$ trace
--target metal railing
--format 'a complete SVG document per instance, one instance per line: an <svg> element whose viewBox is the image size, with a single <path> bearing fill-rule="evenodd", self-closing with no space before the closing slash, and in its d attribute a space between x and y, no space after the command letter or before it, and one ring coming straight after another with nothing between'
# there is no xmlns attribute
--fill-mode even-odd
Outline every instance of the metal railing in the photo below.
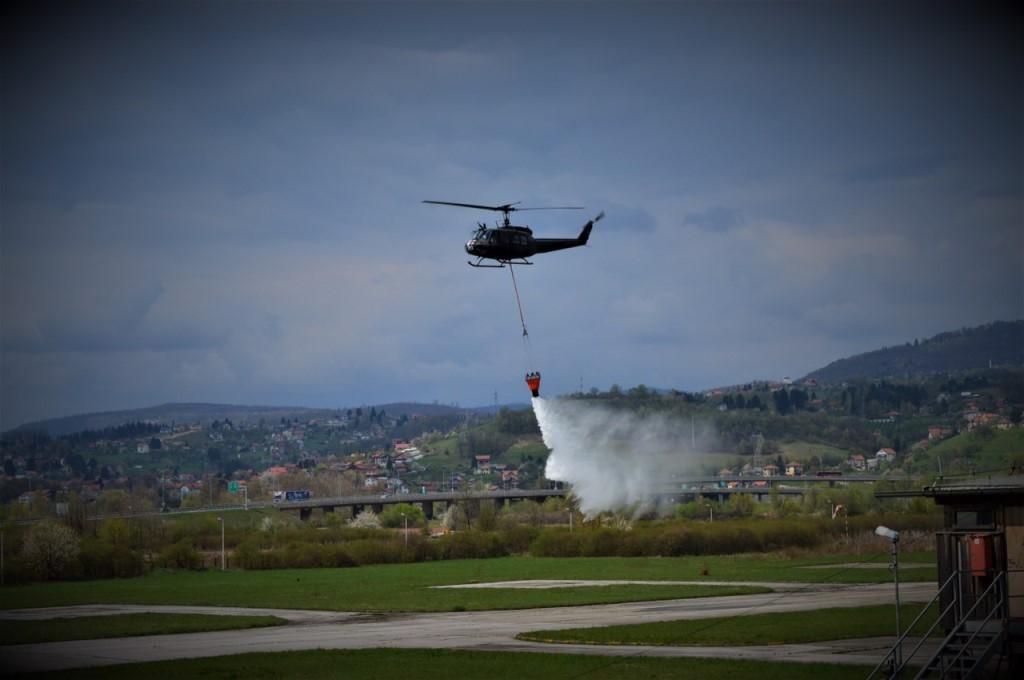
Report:
<svg viewBox="0 0 1024 680"><path fill-rule="evenodd" d="M1000 571L995 576L992 583L977 597L974 604L957 622L936 653L914 678L921 678L933 670L939 670L940 677L944 677L947 669L954 668L981 632L985 631L990 621L997 615L1002 616L1006 595L1005 582L1006 572ZM943 660L944 656L943 652L949 648L957 638L965 633L965 627L968 620L975 624L976 628L967 640L960 643L959 651L947 664ZM988 600L990 595L994 597L987 615L979 620L970 619L973 613ZM997 635L989 643L975 663L980 663L995 644L999 642L1001 635ZM939 667L933 669L932 665L938 659Z"/></svg>
<svg viewBox="0 0 1024 680"><path fill-rule="evenodd" d="M925 605L914 619L897 639L890 650L869 674L866 680L872 680L877 677L897 678L902 670L917 653L946 615L959 604L959 571L954 571L940 587L933 598ZM941 600L944 591L956 582L957 587L952 588L952 600L938 615L935 621L921 637L910 653L904 656L900 654L904 640L909 636L919 622L933 606ZM878 676L878 672L888 668L888 675Z"/></svg>

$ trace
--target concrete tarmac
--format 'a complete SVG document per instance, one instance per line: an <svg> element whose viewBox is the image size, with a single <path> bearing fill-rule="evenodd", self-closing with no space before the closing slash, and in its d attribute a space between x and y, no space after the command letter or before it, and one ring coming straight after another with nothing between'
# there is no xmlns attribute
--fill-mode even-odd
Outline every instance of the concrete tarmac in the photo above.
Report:
<svg viewBox="0 0 1024 680"><path fill-rule="evenodd" d="M875 664L882 658L892 641L886 638L772 646L710 647L614 646L547 644L515 640L518 633L546 629L570 628L795 611L892 603L892 584L858 585L804 586L794 590L764 594L535 609L470 612L378 614L210 607L99 605L0 612L0 617L25 620L80 615L113 614L143 611L236 614L253 613L278 615L289 620L289 625L247 630L0 646L0 667L3 673L68 669L126 663L218 656L243 653L319 649L406 648L441 648L496 651L519 651L619 656L708 657L759 659L776 661ZM900 586L902 602L925 602L935 594L934 583L911 583Z"/></svg>

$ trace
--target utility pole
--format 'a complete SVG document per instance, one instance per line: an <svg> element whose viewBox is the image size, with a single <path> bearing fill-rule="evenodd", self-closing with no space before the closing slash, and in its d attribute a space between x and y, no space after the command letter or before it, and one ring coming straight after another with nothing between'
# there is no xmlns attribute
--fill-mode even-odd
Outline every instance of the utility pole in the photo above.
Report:
<svg viewBox="0 0 1024 680"><path fill-rule="evenodd" d="M223 517L218 517L218 520L221 524L221 569L222 571L226 570L225 555L225 525Z"/></svg>

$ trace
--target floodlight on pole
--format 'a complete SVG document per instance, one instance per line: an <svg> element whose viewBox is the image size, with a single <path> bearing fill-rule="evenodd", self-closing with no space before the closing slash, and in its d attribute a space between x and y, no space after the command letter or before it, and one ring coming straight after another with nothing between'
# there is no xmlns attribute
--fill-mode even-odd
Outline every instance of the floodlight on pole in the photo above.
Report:
<svg viewBox="0 0 1024 680"><path fill-rule="evenodd" d="M896 636L899 641L901 633L900 614L899 579L899 567L898 563L899 547L899 532L881 525L875 529L875 534L879 536L887 539L891 542L892 562L890 566L894 575L894 580L896 611ZM894 668L899 668L902 663L902 646L898 641L893 659Z"/></svg>
<svg viewBox="0 0 1024 680"><path fill-rule="evenodd" d="M881 537L883 537L895 543L899 541L899 532L896 531L884 526L879 525L875 530L875 534Z"/></svg>

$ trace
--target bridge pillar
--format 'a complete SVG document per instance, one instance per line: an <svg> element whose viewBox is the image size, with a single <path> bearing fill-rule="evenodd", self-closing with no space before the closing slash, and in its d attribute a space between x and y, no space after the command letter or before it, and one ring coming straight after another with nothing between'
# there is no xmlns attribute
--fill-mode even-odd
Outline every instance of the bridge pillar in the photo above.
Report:
<svg viewBox="0 0 1024 680"><path fill-rule="evenodd" d="M299 517L301 521L307 521L311 516L312 512L312 508L307 507L303 507L299 509Z"/></svg>
<svg viewBox="0 0 1024 680"><path fill-rule="evenodd" d="M376 503L371 506L374 513L378 514L378 515L382 513L384 508L384 504L378 503Z"/></svg>
<svg viewBox="0 0 1024 680"><path fill-rule="evenodd" d="M427 520L433 519L433 501L425 501L420 503L421 508Z"/></svg>
<svg viewBox="0 0 1024 680"><path fill-rule="evenodd" d="M505 498L495 498L494 501L496 511L500 511L504 508L505 504Z"/></svg>
<svg viewBox="0 0 1024 680"><path fill-rule="evenodd" d="M352 505L351 508L352 517L353 519L365 510L363 505Z"/></svg>

